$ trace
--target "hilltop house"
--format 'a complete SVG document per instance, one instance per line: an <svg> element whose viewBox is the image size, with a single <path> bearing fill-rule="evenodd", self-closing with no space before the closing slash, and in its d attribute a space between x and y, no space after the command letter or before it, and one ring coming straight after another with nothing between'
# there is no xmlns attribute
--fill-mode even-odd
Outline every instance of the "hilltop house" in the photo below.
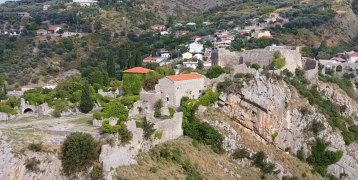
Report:
<svg viewBox="0 0 358 180"><path fill-rule="evenodd" d="M157 24L150 27L152 28L150 29L155 30L160 30L161 31L165 29L165 27L166 26Z"/></svg>
<svg viewBox="0 0 358 180"><path fill-rule="evenodd" d="M270 31L266 30L259 30L259 31L252 33L252 37L255 38L259 38L264 37L271 38L272 37Z"/></svg>
<svg viewBox="0 0 358 180"><path fill-rule="evenodd" d="M198 61L186 61L188 62L183 62L183 67L185 68L189 68L196 69L198 65Z"/></svg>
<svg viewBox="0 0 358 180"><path fill-rule="evenodd" d="M168 76L163 78L159 80L159 85L161 94L161 98L164 104L165 103L168 107L179 108L180 106L180 102L182 97L188 97L191 99L198 99L201 94L205 88L204 84L205 79L204 76L194 73L192 74L183 74Z"/></svg>
<svg viewBox="0 0 358 180"><path fill-rule="evenodd" d="M147 57L143 59L143 63L153 63L154 61L154 63L158 60L156 58L149 56L151 57Z"/></svg>
<svg viewBox="0 0 358 180"><path fill-rule="evenodd" d="M347 53L349 57L349 62L354 63L358 62L358 52L356 52L349 54Z"/></svg>
<svg viewBox="0 0 358 180"><path fill-rule="evenodd" d="M135 68L128 69L124 71L123 72L123 90L125 94L129 94L138 95L140 91L141 93L142 87L142 85L146 77L146 74L150 72L152 70L141 67L133 67Z"/></svg>
<svg viewBox="0 0 358 180"><path fill-rule="evenodd" d="M48 32L48 33L57 34L61 28L60 27L52 26L53 27L49 27Z"/></svg>
<svg viewBox="0 0 358 180"><path fill-rule="evenodd" d="M192 53L202 53L203 51L203 44L200 44L195 42L190 44L189 45L189 52Z"/></svg>
<svg viewBox="0 0 358 180"><path fill-rule="evenodd" d="M193 56L191 53L187 52L186 52L182 54L183 59L191 59Z"/></svg>
<svg viewBox="0 0 358 180"><path fill-rule="evenodd" d="M192 38L191 36L191 41L193 42L197 42L202 39L201 38L200 36L193 36Z"/></svg>

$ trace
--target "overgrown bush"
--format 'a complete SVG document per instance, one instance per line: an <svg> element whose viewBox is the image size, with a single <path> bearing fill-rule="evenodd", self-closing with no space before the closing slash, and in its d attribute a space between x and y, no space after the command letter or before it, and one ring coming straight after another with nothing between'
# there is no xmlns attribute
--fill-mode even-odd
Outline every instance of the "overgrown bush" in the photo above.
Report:
<svg viewBox="0 0 358 180"><path fill-rule="evenodd" d="M206 77L211 79L219 77L221 74L226 73L225 69L220 66L213 66L207 71L206 76Z"/></svg>
<svg viewBox="0 0 358 180"><path fill-rule="evenodd" d="M332 151L326 150L327 146L326 142L325 142L321 139L315 139L317 140L313 142L311 146L311 155L307 158L307 162L313 166L315 171L316 171L324 177L327 173L327 167L332 164L334 164L339 161L342 157L343 155L343 151L338 151L334 152Z"/></svg>
<svg viewBox="0 0 358 180"><path fill-rule="evenodd" d="M249 153L246 148L240 148L236 149L232 155L233 159L238 159L249 158Z"/></svg>
<svg viewBox="0 0 358 180"><path fill-rule="evenodd" d="M312 132L316 135L318 135L321 131L325 129L325 127L323 123L319 121L315 120L313 120L311 127Z"/></svg>
<svg viewBox="0 0 358 180"><path fill-rule="evenodd" d="M62 146L62 162L63 170L67 175L71 175L77 172L83 171L92 166L99 158L100 147L100 143L95 140L90 134L79 132L74 132L67 136Z"/></svg>
<svg viewBox="0 0 358 180"><path fill-rule="evenodd" d="M41 143L32 143L28 145L28 149L32 151L39 152L43 150L43 147Z"/></svg>
<svg viewBox="0 0 358 180"><path fill-rule="evenodd" d="M183 123L184 135L188 136L197 141L204 144L209 145L215 153L223 153L224 151L223 146L222 148L223 139L224 139L222 135L214 128L207 123L201 121L195 116L195 112L198 106L198 102L195 100L190 99L182 98L181 107L182 112L183 110Z"/></svg>
<svg viewBox="0 0 358 180"><path fill-rule="evenodd" d="M101 165L99 164L95 164L97 165L93 166L92 173L92 178L95 180L99 180L103 179L104 175L103 174L103 170Z"/></svg>
<svg viewBox="0 0 358 180"><path fill-rule="evenodd" d="M250 68L252 68L258 70L262 67L258 64L254 63L255 64L251 64Z"/></svg>
<svg viewBox="0 0 358 180"><path fill-rule="evenodd" d="M274 53L273 58L274 59L273 62L275 68L279 69L283 68L286 64L286 62L285 58L282 57L280 52L278 51Z"/></svg>
<svg viewBox="0 0 358 180"><path fill-rule="evenodd" d="M38 166L41 162L37 159L34 157L30 159L26 159L25 164L26 169L30 171L35 172L35 173L40 171L39 167Z"/></svg>
<svg viewBox="0 0 358 180"><path fill-rule="evenodd" d="M125 106L132 106L135 102L140 100L140 99L139 95L136 95L132 96L124 96L121 100L120 102Z"/></svg>
<svg viewBox="0 0 358 180"><path fill-rule="evenodd" d="M258 167L259 168L260 168L263 173L268 174L272 173L275 168L275 164L266 162L267 156L266 158L266 154L262 151L260 151L255 154L254 154L252 158L254 166Z"/></svg>
<svg viewBox="0 0 358 180"><path fill-rule="evenodd" d="M104 120L102 123L102 133L104 133L113 134L118 133L121 128L121 126L119 125L115 125L113 126L109 124L109 120Z"/></svg>
<svg viewBox="0 0 358 180"><path fill-rule="evenodd" d="M127 126L123 123L123 125L121 125L121 129L119 131L119 135L121 139L121 144L125 144L123 145L130 143L131 139L132 141L133 136L132 132L128 130Z"/></svg>
<svg viewBox="0 0 358 180"><path fill-rule="evenodd" d="M219 99L220 93L218 92L213 92L212 89L208 89L203 96L199 98L199 104L204 106L208 106L214 103Z"/></svg>
<svg viewBox="0 0 358 180"><path fill-rule="evenodd" d="M157 130L155 129L154 128L154 123L152 123L148 121L145 118L142 123L142 127L144 132L144 135L143 135L146 140L150 140L155 132Z"/></svg>

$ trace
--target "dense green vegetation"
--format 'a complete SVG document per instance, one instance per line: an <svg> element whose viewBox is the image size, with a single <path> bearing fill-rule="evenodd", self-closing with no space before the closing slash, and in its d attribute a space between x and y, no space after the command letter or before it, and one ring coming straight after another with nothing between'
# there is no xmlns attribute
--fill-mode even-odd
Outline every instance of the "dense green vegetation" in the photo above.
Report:
<svg viewBox="0 0 358 180"><path fill-rule="evenodd" d="M205 93L206 94L202 95L199 99L199 103L198 101L199 104L204 106L208 106L214 103L219 99L220 93L218 92L213 92L212 89L208 89Z"/></svg>
<svg viewBox="0 0 358 180"><path fill-rule="evenodd" d="M328 166L337 162L341 159L343 155L342 151L333 152L333 151L326 150L327 146L327 143L320 139L317 139L312 143L311 148L311 155L307 158L307 162L312 165L313 165L315 171L316 171L323 176L326 176L327 172L327 168Z"/></svg>
<svg viewBox="0 0 358 180"><path fill-rule="evenodd" d="M63 152L62 161L63 170L67 175L71 175L77 172L81 172L92 166L96 162L98 161L99 157L100 147L100 143L95 140L90 134L79 132L75 132L67 136L62 146L62 154Z"/></svg>
<svg viewBox="0 0 358 180"><path fill-rule="evenodd" d="M204 179L200 173L195 166L191 164L190 160L188 159L183 160L179 149L171 149L166 147L161 149L160 148L160 152L152 150L151 152L152 156L158 160L161 159L165 159L166 161L176 163L181 165L185 172L187 176L186 179L189 180L202 180Z"/></svg>
<svg viewBox="0 0 358 180"><path fill-rule="evenodd" d="M226 73L226 70L224 69L220 66L214 66L209 69L208 70L206 74L206 78L207 77L211 79L219 77L221 74Z"/></svg>
<svg viewBox="0 0 358 180"><path fill-rule="evenodd" d="M110 117L119 118L119 124L122 122L126 122L128 118L128 111L122 103L117 99L115 100L114 100L105 105L102 111L103 112L98 112L93 114L93 118L95 119L110 118Z"/></svg>
<svg viewBox="0 0 358 180"><path fill-rule="evenodd" d="M214 128L207 123L200 120L195 116L195 112L197 108L199 105L198 101L193 99L189 99L185 97L183 97L181 101L181 109L183 113L183 123L184 135L188 136L201 143L208 145L212 148L214 152L219 153L223 153L224 151L223 147L222 146L223 140L223 136Z"/></svg>
<svg viewBox="0 0 358 180"><path fill-rule="evenodd" d="M139 95L139 92L142 90L143 84L146 78L146 74L128 73L124 73L123 76L123 89L125 93L125 94L134 95Z"/></svg>

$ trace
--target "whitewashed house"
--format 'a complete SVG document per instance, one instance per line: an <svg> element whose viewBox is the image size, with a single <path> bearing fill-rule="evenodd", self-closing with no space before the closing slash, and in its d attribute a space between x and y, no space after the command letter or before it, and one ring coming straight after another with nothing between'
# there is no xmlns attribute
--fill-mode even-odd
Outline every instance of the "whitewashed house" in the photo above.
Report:
<svg viewBox="0 0 358 180"><path fill-rule="evenodd" d="M182 54L183 59L190 59L194 56L190 53L188 52Z"/></svg>
<svg viewBox="0 0 358 180"><path fill-rule="evenodd" d="M195 42L190 44L189 45L189 52L192 53L202 53L204 48L203 49L203 44L200 44Z"/></svg>

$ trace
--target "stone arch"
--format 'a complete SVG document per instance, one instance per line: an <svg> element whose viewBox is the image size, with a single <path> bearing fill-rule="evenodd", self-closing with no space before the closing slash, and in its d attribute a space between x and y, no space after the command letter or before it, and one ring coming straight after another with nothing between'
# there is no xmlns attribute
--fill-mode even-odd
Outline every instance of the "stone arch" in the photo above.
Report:
<svg viewBox="0 0 358 180"><path fill-rule="evenodd" d="M34 112L34 110L30 108L25 108L23 112L25 115L26 113L33 114Z"/></svg>
<svg viewBox="0 0 358 180"><path fill-rule="evenodd" d="M341 65L338 65L336 68L336 72L342 72L343 69Z"/></svg>

